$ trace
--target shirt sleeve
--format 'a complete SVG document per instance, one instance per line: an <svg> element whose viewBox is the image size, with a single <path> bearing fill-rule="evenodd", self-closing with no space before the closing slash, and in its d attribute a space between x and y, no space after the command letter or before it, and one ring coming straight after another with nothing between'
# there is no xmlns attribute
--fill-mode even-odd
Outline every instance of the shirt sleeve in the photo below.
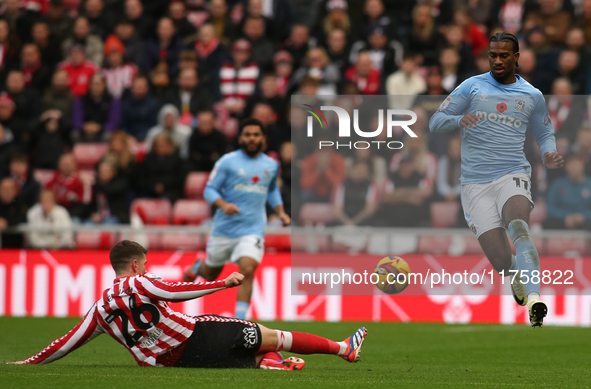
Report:
<svg viewBox="0 0 591 389"><path fill-rule="evenodd" d="M469 78L458 86L442 103L438 109L431 118L429 124L429 128L431 132L450 132L460 127L460 122L464 114L470 103L470 94L472 82Z"/></svg>
<svg viewBox="0 0 591 389"><path fill-rule="evenodd" d="M225 163L226 159L222 158L216 162L207 182L204 192L204 197L209 203L213 204L217 199L222 197L221 190L226 179L228 175L227 168Z"/></svg>
<svg viewBox="0 0 591 389"><path fill-rule="evenodd" d="M195 283L191 282L179 282L175 283L165 282L156 277L143 276L136 279L135 286L139 293L155 300L171 302L181 301L185 301L197 298L226 288L225 280L221 280L210 282L199 282Z"/></svg>
<svg viewBox="0 0 591 389"><path fill-rule="evenodd" d="M537 143L539 147L542 160L545 167L544 156L547 152L551 153L556 151L555 131L551 122L547 106L542 95L538 95L535 100L535 105L529 124L532 130Z"/></svg>
<svg viewBox="0 0 591 389"><path fill-rule="evenodd" d="M271 206L273 209L278 206L283 204L282 198L281 195L279 188L277 184L277 175L279 170L278 166L273 177L271 180L269 187L268 194L268 202Z"/></svg>
<svg viewBox="0 0 591 389"><path fill-rule="evenodd" d="M99 325L96 316L97 308L95 303L83 318L82 321L64 336L54 341L39 353L25 360L25 364L46 364L58 360L96 337L104 332L103 328Z"/></svg>

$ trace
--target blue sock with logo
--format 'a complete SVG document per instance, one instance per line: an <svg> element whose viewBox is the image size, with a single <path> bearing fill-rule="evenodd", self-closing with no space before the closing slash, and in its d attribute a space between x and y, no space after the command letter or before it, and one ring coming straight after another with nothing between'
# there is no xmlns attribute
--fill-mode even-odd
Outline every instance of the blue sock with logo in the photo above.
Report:
<svg viewBox="0 0 591 389"><path fill-rule="evenodd" d="M529 228L526 222L519 219L515 219L508 225L509 234L515 246L516 250L517 264L521 272L523 278L528 279L528 283L524 282L525 289L528 296L532 293L536 293L532 296L539 298L541 275L540 270L539 255L535 247L531 238ZM535 279L532 283L532 272L537 271Z"/></svg>
<svg viewBox="0 0 591 389"><path fill-rule="evenodd" d="M246 314L248 310L250 304L248 302L238 301L237 300L235 314L235 318L245 320L246 318Z"/></svg>

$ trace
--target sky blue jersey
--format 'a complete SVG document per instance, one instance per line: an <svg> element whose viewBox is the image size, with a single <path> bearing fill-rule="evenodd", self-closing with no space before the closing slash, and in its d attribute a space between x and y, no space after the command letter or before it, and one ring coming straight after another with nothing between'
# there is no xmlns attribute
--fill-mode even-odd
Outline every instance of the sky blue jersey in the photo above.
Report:
<svg viewBox="0 0 591 389"><path fill-rule="evenodd" d="M530 174L531 167L525 156L524 149L525 136L528 125L532 130L542 156L547 152L556 152L556 143L553 129L545 101L541 92L517 74L515 83L506 85L498 83L490 72L469 78L457 87L443 102L436 113L431 117L429 125L431 132L446 132L460 128L460 121L465 114L473 113L482 119L477 126L462 130L461 163L461 181L463 185L475 183L488 183L508 174L523 172Z"/></svg>
<svg viewBox="0 0 591 389"><path fill-rule="evenodd" d="M239 207L241 213L228 216L219 208L215 214L212 235L232 238L236 238L247 235L256 235L263 238L266 221L265 207L267 200L273 208L283 204L280 192L277 186L277 177L279 170L279 164L264 153L255 158L248 157L241 149L224 155L217 161L211 173L204 192L204 198L211 203L221 197L226 201Z"/></svg>

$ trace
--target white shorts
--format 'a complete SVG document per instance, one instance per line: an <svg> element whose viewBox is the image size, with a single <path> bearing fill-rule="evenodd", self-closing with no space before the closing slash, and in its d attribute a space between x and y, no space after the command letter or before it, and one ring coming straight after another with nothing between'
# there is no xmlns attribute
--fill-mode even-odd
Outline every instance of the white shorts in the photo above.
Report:
<svg viewBox="0 0 591 389"><path fill-rule="evenodd" d="M237 238L230 238L212 235L209 238L206 250L206 259L205 263L210 267L222 267L228 262L236 263L241 257L248 257L253 259L260 263L264 252L264 239L255 235L247 235Z"/></svg>
<svg viewBox="0 0 591 389"><path fill-rule="evenodd" d="M463 185L461 191L461 201L466 221L468 225L477 237L480 237L483 233L495 228L506 228L502 219L502 211L505 204L510 198L516 195L523 195L529 200L533 207L533 201L531 195L531 181L529 175L525 173L516 173L504 176L490 183Z"/></svg>

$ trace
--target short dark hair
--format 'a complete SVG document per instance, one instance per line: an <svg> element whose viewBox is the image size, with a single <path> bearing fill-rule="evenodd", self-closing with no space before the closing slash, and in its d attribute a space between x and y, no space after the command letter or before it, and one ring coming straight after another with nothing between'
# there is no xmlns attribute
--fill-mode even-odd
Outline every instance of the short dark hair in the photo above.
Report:
<svg viewBox="0 0 591 389"><path fill-rule="evenodd" d="M252 118L249 118L245 119L240 123L238 135L239 136L241 135L245 127L254 125L259 127L264 135L266 136L267 134L266 129L262 122L256 119Z"/></svg>
<svg viewBox="0 0 591 389"><path fill-rule="evenodd" d="M512 34L507 32L500 32L492 36L489 40L489 45L490 43L501 42L508 42L512 43L513 47L513 52L515 53L519 52L519 44L518 40L515 35Z"/></svg>
<svg viewBox="0 0 591 389"><path fill-rule="evenodd" d="M111 250L109 255L111 264L115 272L125 271L129 266L133 259L142 259L147 253L149 251L139 244L135 242L128 240L123 240L116 244Z"/></svg>
<svg viewBox="0 0 591 389"><path fill-rule="evenodd" d="M11 162L21 162L28 163L29 161L29 159L27 154L22 152L17 152L13 154L11 158Z"/></svg>

